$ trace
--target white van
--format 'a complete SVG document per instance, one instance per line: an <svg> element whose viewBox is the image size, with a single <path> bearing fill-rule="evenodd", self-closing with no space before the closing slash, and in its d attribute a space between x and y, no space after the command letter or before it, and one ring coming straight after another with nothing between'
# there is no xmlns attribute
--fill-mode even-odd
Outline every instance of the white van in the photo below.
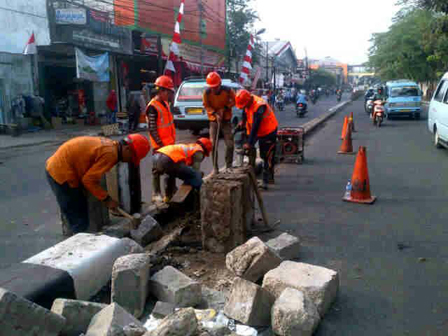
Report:
<svg viewBox="0 0 448 336"><path fill-rule="evenodd" d="M442 147L440 146L448 147L448 71L442 78L440 82L430 103L428 115L428 127L430 131L434 134L434 145L438 148Z"/></svg>

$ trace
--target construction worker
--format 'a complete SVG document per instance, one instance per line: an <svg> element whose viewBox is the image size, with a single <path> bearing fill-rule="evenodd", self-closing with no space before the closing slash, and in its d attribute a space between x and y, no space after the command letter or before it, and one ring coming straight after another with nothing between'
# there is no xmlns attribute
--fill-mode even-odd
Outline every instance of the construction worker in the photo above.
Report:
<svg viewBox="0 0 448 336"><path fill-rule="evenodd" d="M99 137L78 137L70 140L61 145L53 155L46 161L46 176L59 204L62 214L66 219L70 228L73 233L83 232L87 230L89 225L87 196L86 198L85 189L111 209L118 207L118 202L110 197L100 184L102 175L108 171L119 162L131 162L137 166L150 150L150 145L147 138L139 134L131 134L119 142Z"/></svg>
<svg viewBox="0 0 448 336"><path fill-rule="evenodd" d="M278 122L272 109L266 101L260 97L251 94L246 90L240 90L236 96L236 107L244 110L243 116L243 120L238 127L246 127L246 131L248 136L248 141L242 148L251 152L252 156L250 161L252 166L255 166L255 152L254 147L257 141L259 142L260 154L263 161L263 175L262 188L267 190L267 185L274 182L275 149L276 147Z"/></svg>
<svg viewBox="0 0 448 336"><path fill-rule="evenodd" d="M165 180L165 196L164 201L167 202L171 199L175 192L176 186L176 177L182 180L187 184L197 189L199 189L202 184L202 175L200 171L200 165L204 158L209 155L212 149L212 144L210 140L206 138L200 138L196 143L190 144L186 144L168 145L157 150L153 158L153 169L160 175L167 174L168 176Z"/></svg>
<svg viewBox="0 0 448 336"><path fill-rule="evenodd" d="M234 145L231 122L232 114L232 108L235 104L235 92L230 88L222 85L222 81L220 76L217 72L212 72L207 75L206 82L208 87L203 94L203 103L208 115L210 127L210 138L214 148L218 130L218 123L220 123L220 128L224 137L226 148L225 160L226 168L231 168L233 164L233 159ZM213 153L217 153L219 151L213 149ZM217 161L218 159L213 157L213 162Z"/></svg>
<svg viewBox="0 0 448 336"><path fill-rule="evenodd" d="M149 134L152 147L155 151L165 146L174 144L176 133L172 114L170 110L170 103L173 99L174 91L174 85L172 79L167 76L161 76L156 79L155 84L156 95L149 103L146 109L146 113L148 124ZM153 174L152 185L153 189L152 194L152 198L153 202L158 202L162 201L160 181L160 175L157 171L153 169Z"/></svg>

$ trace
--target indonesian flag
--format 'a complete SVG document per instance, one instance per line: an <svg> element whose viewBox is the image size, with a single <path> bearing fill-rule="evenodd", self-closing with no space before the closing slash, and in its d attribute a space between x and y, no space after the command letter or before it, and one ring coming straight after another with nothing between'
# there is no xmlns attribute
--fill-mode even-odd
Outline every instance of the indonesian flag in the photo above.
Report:
<svg viewBox="0 0 448 336"><path fill-rule="evenodd" d="M178 60L179 54L179 49L178 45L182 43L180 32L180 26L184 12L184 0L181 0L181 2L178 15L177 20L175 24L174 32L172 41L170 45L170 51L168 59L166 63L164 74L168 75L170 74L166 71L168 70L174 72L176 72L173 62Z"/></svg>
<svg viewBox="0 0 448 336"><path fill-rule="evenodd" d="M254 47L254 40L253 35L251 35L246 54L244 58L240 76L239 81L242 85L249 77L250 71L252 68L252 64L251 66L252 60L252 51Z"/></svg>
<svg viewBox="0 0 448 336"><path fill-rule="evenodd" d="M23 54L28 55L36 54L37 53L37 49L34 32L33 32L30 37L25 47Z"/></svg>

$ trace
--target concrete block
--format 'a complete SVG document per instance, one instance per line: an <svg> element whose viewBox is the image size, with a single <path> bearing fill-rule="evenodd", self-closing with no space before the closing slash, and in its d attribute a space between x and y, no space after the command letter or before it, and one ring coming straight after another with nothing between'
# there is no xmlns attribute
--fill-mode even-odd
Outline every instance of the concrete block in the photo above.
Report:
<svg viewBox="0 0 448 336"><path fill-rule="evenodd" d="M167 266L160 271L156 273L151 277L149 287L151 294L159 300L172 303L179 307L193 307L201 302L202 298L201 291L201 287L199 283L191 279L176 269L170 266Z"/></svg>
<svg viewBox="0 0 448 336"><path fill-rule="evenodd" d="M143 314L148 294L148 287L150 263L150 258L148 254L142 253L140 254L132 254L118 258L113 267L112 276L111 301L117 303L138 319Z"/></svg>
<svg viewBox="0 0 448 336"><path fill-rule="evenodd" d="M138 243L142 246L145 246L152 242L157 240L163 236L163 232L158 222L151 216L147 215L142 221L137 230L131 230L131 237Z"/></svg>
<svg viewBox="0 0 448 336"><path fill-rule="evenodd" d="M82 333L86 332L91 320L96 314L108 305L103 304L84 301L65 299L61 299L59 298L54 301L51 311L56 314L62 316L66 319L66 323L61 333L65 336L78 336Z"/></svg>
<svg viewBox="0 0 448 336"><path fill-rule="evenodd" d="M272 293L277 299L285 289L289 287L297 289L303 292L314 302L321 317L323 317L330 306L336 297L339 287L339 277L337 272L323 267L308 264L289 261L283 261L279 267L268 272L263 279L263 288Z"/></svg>
<svg viewBox="0 0 448 336"><path fill-rule="evenodd" d="M289 260L298 258L301 246L299 238L298 238L287 233L283 233L277 237L266 242L266 245L276 252L281 258L285 260Z"/></svg>
<svg viewBox="0 0 448 336"><path fill-rule="evenodd" d="M272 316L272 327L275 334L281 336L288 336L292 335L303 336L311 336L318 325L320 320L320 317L316 307L309 297L301 291L291 288L286 288L275 302L272 308L271 314Z"/></svg>
<svg viewBox="0 0 448 336"><path fill-rule="evenodd" d="M123 336L124 332L124 328L132 324L138 327L143 328L143 324L116 303L112 303L94 316L89 325L87 332L85 336Z"/></svg>
<svg viewBox="0 0 448 336"><path fill-rule="evenodd" d="M60 332L64 327L66 321L64 317L60 316L13 293L0 287L0 336L10 336L14 335L27 336L35 336L39 335L52 336L58 336Z"/></svg>
<svg viewBox="0 0 448 336"><path fill-rule="evenodd" d="M221 179L220 176L225 176L225 173L220 173L206 178L201 188L201 220L202 242L203 248L212 252L221 253L226 253L245 242L246 238L246 229L244 220L243 189L243 182Z"/></svg>
<svg viewBox="0 0 448 336"><path fill-rule="evenodd" d="M129 238L123 238L121 239L125 244L129 255L130 254L137 254L144 253L144 251L143 247L133 240Z"/></svg>
<svg viewBox="0 0 448 336"><path fill-rule="evenodd" d="M144 335L147 331L148 330L144 327L138 326L134 324L131 323L123 328L124 336L140 336Z"/></svg>
<svg viewBox="0 0 448 336"><path fill-rule="evenodd" d="M69 273L74 282L76 299L83 300L88 300L105 286L111 278L112 268L115 261L119 257L127 254L126 244L120 239L111 237L104 235L96 235L85 233L79 233L56 245L24 261L24 263L43 265L66 271Z"/></svg>
<svg viewBox="0 0 448 336"><path fill-rule="evenodd" d="M227 302L224 308L225 315L244 324L252 326L269 326L271 322L271 308L275 299L271 294L259 286L249 281L239 278L234 281L231 289L231 293Z"/></svg>
<svg viewBox="0 0 448 336"><path fill-rule="evenodd" d="M157 301L151 314L155 317L158 318L163 318L173 313L174 313L176 306L172 303L160 301Z"/></svg>
<svg viewBox="0 0 448 336"><path fill-rule="evenodd" d="M253 237L245 243L227 254L226 259L226 264L227 268L238 276L247 280L255 282L259 280L265 274L272 269L276 268L282 262L281 258L262 241L257 237Z"/></svg>
<svg viewBox="0 0 448 336"><path fill-rule="evenodd" d="M190 336L195 335L198 328L198 322L193 308L184 308L164 318L160 324L155 330L150 333L145 334L145 336Z"/></svg>

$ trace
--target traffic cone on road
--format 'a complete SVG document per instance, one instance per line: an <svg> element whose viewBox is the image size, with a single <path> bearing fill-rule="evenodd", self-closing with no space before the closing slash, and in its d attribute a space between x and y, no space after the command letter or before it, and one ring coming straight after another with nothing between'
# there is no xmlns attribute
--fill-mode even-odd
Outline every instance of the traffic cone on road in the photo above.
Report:
<svg viewBox="0 0 448 336"><path fill-rule="evenodd" d="M353 113L352 111L350 114L349 121L350 125L351 123L351 130L352 132L356 132L355 127Z"/></svg>
<svg viewBox="0 0 448 336"><path fill-rule="evenodd" d="M341 134L341 139L344 139L346 132L346 131L348 124L348 118L346 115L344 118L344 122Z"/></svg>
<svg viewBox="0 0 448 336"><path fill-rule="evenodd" d="M345 136L340 148L338 152L338 154L355 154L355 152L353 152L352 140L351 135L351 127L347 127Z"/></svg>
<svg viewBox="0 0 448 336"><path fill-rule="evenodd" d="M371 196L366 154L366 148L362 146L359 149L355 164L351 181L352 185L350 197L343 196L343 201L365 204L373 204L377 198L375 196Z"/></svg>

